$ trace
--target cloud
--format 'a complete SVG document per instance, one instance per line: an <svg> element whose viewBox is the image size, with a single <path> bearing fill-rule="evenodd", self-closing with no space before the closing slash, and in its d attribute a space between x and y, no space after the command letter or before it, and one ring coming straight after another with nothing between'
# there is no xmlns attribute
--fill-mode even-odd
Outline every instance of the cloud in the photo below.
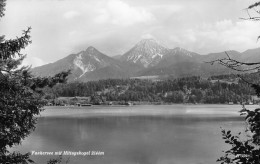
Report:
<svg viewBox="0 0 260 164"><path fill-rule="evenodd" d="M176 33L170 37L172 41L191 50L195 50L200 53L209 52L215 52L228 50L232 50L243 51L248 49L257 47L257 37L259 34L260 24L255 22L247 21L241 21L233 22L230 20L221 20L223 21L218 21L214 23L204 23L195 27L181 31L180 34Z"/></svg>
<svg viewBox="0 0 260 164"><path fill-rule="evenodd" d="M76 11L72 10L73 11L69 11L67 12L63 15L65 19L71 19L76 17L80 15L80 13Z"/></svg>
<svg viewBox="0 0 260 164"><path fill-rule="evenodd" d="M109 23L117 25L121 25L125 26L132 25L136 23L147 22L154 20L154 16L149 12L143 8L139 7L135 7L131 6L126 3L119 0L109 0L104 7L101 7L98 12L99 12L98 16L96 17L95 22L100 23Z"/></svg>
<svg viewBox="0 0 260 164"><path fill-rule="evenodd" d="M212 52L217 52L232 49L242 51L251 48L257 47L256 39L260 32L257 22L239 21L238 18L247 16L246 12L242 11L250 2L242 0L231 1L221 0L199 0L195 2L188 0L93 0L12 0L7 2L5 15L0 21L0 35L5 35L7 39L13 38L21 36L21 31L30 26L33 28L31 34L33 43L26 50L28 65L30 62L34 66L38 66L45 62L47 63L56 61L72 53L76 53L85 49L91 45L108 55L122 54L129 50L138 41L143 38L154 38L171 48L179 46L202 54Z"/></svg>
<svg viewBox="0 0 260 164"><path fill-rule="evenodd" d="M232 49L239 50L243 50L257 46L256 45L256 38L259 33L260 25L259 23L252 22L248 21L239 21L234 23L233 24L231 20L223 20L225 21L217 22L216 21L215 26L210 27L204 31L200 31L198 34L206 38L217 41L220 44L224 46L226 45L227 48Z"/></svg>

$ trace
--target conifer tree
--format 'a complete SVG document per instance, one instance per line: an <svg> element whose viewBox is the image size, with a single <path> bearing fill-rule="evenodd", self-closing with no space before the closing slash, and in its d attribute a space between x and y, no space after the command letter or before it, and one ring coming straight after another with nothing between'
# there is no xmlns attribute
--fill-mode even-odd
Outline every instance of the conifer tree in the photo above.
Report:
<svg viewBox="0 0 260 164"><path fill-rule="evenodd" d="M18 152L11 152L7 149L21 143L22 139L26 138L35 128L36 122L37 120L35 116L39 115L43 108L45 102L42 98L43 94L42 89L47 86L52 87L56 84L65 82L69 72L63 72L58 74L53 77L48 77L42 78L33 76L30 72L30 67L26 66L21 66L22 61L26 56L20 52L31 42L29 33L30 34L31 29L30 27L23 32L22 36L14 39L6 40L2 35L0 38L0 164L6 164L29 163L33 162L30 158L29 153L25 154L22 154ZM0 17L4 16L5 0L0 0Z"/></svg>

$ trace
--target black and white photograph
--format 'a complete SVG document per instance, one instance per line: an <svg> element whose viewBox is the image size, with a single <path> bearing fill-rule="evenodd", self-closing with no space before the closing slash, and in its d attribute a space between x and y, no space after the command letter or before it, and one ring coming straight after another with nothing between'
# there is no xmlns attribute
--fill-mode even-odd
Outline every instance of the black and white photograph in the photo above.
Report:
<svg viewBox="0 0 260 164"><path fill-rule="evenodd" d="M260 1L256 0L0 0L0 164L260 164Z"/></svg>

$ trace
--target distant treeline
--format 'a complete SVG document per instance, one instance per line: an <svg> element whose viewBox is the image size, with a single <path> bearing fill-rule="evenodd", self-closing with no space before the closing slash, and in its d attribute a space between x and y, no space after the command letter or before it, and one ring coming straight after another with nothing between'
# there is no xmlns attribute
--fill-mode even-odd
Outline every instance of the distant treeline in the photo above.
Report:
<svg viewBox="0 0 260 164"><path fill-rule="evenodd" d="M46 99L54 99L58 97L74 97L78 96L85 97L90 97L92 102L117 101L140 101L155 102L178 103L226 103L231 102L235 103L248 102L253 102L252 97L255 93L254 90L244 81L255 82L259 81L259 76L255 74L244 74L242 80L235 75L223 75L211 77L210 78L192 77L173 79L155 81L135 79L111 79L87 82L86 83L76 82L58 85L51 89L47 88L44 90L47 94Z"/></svg>

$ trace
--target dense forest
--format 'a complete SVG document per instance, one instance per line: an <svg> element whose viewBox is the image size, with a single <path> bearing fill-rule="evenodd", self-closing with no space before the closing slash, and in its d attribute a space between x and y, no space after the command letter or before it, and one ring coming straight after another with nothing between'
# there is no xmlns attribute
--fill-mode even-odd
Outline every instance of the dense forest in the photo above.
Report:
<svg viewBox="0 0 260 164"><path fill-rule="evenodd" d="M254 74L243 74L242 79L235 75L221 75L208 78L194 77L189 77L176 79L156 80L125 79L110 79L88 82L84 83L80 82L76 82L65 84L60 84L52 88L45 88L46 95L45 99L49 101L56 99L59 97L90 97L90 103L101 103L111 101L122 101L126 102L130 101L141 102L175 103L205 103L209 104L226 103L256 103L256 99L253 99L255 92L247 82L259 81L255 72Z"/></svg>

